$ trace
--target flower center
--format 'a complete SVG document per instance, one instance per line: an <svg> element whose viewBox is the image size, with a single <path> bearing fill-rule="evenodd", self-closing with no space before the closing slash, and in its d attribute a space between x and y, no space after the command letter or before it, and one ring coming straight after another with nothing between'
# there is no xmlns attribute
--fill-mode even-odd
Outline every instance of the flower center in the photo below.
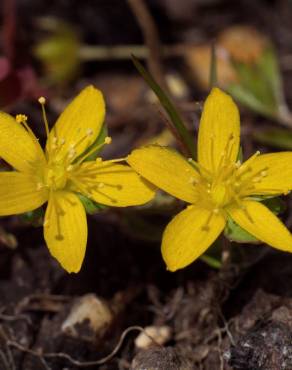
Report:
<svg viewBox="0 0 292 370"><path fill-rule="evenodd" d="M48 166L46 170L45 169L44 180L44 185L53 190L59 190L63 189L66 185L68 178L68 170L66 169L65 168L63 163L55 163L53 164Z"/></svg>
<svg viewBox="0 0 292 370"><path fill-rule="evenodd" d="M224 183L220 183L216 185L215 186L213 189L211 189L210 195L215 205L219 207L224 205L225 202L228 201L228 189L227 189L225 184Z"/></svg>
<svg viewBox="0 0 292 370"><path fill-rule="evenodd" d="M214 174L203 168L198 164L192 161L194 165L201 174L201 178L199 181L195 181L194 184L198 193L198 201L204 206L211 210L218 210L235 203L239 207L243 199L250 195L257 194L256 185L261 182L268 175L268 166L256 168L254 166L254 162L260 153L256 152L255 154L242 164L240 162L234 163L223 161L217 172ZM264 194L265 189L261 188L261 194ZM276 193L278 189L274 189L274 193ZM268 189L270 194L270 189Z"/></svg>

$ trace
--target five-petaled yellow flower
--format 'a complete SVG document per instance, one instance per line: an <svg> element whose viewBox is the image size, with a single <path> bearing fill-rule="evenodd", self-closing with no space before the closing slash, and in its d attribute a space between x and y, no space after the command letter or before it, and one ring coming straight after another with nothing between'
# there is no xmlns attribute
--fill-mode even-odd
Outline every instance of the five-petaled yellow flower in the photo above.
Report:
<svg viewBox="0 0 292 370"><path fill-rule="evenodd" d="M93 161L84 161L98 148L93 145L101 130L105 114L105 105L101 92L90 85L82 91L67 107L58 119L50 133L43 109L46 126L47 140L45 151L43 151L37 139L27 124L25 115L18 115L15 119L6 113L0 112L0 156L16 170L0 172L0 216L24 213L33 210L48 201L44 224L44 236L50 252L68 272L79 272L85 253L87 238L87 226L85 210L77 194L82 194L101 204L121 207L142 204L153 198L155 192L129 166L115 163L115 160L102 161L101 157ZM103 144L99 146L110 142L110 138L106 138ZM43 106L45 99L40 97L40 102Z"/></svg>
<svg viewBox="0 0 292 370"><path fill-rule="evenodd" d="M230 97L218 89L214 88L205 103L201 119L198 137L198 162L191 160L187 161L174 150L158 146L150 146L135 150L128 158L128 162L138 173L157 186L172 195L186 202L191 204L171 221L166 228L163 236L162 247L162 254L169 270L174 271L188 265L206 251L206 250L224 229L228 217L232 218L237 224L260 240L280 250L292 252L292 236L282 222L267 208L261 203L256 200L256 196L262 196L286 194L292 189L292 152L284 152L269 154L256 153L244 163L238 161L240 130L240 122L238 109Z"/></svg>

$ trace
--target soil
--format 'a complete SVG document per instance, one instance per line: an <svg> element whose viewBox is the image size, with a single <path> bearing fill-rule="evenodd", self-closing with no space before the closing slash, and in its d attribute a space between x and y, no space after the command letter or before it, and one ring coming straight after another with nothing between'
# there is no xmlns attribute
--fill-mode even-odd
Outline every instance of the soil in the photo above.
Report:
<svg viewBox="0 0 292 370"><path fill-rule="evenodd" d="M63 370L68 369L131 370L292 370L292 256L262 245L234 245L235 254L243 256L240 263L227 263L220 271L199 260L177 273L167 272L161 256L159 238L165 224L181 205L176 204L165 214L150 213L142 209L108 209L88 217L89 237L86 256L81 272L77 274L67 274L50 255L44 242L42 229L21 217L5 217L1 218L0 247L0 370ZM29 66L38 78L31 95L14 97L6 110L27 114L35 131L43 138L40 108L32 97L43 89L48 96L48 113L50 122L54 121L68 99L72 98L84 85L93 84L103 90L108 104L107 123L114 143L104 151L104 157L119 157L127 154L131 149L159 132L165 126L157 107L147 100L147 88L129 60L113 60L84 63L78 74L65 84L48 88L42 83L43 71L33 55L31 46L41 39L44 32L37 27L37 19L42 16L54 16L71 23L85 43L96 45L122 45L142 43L143 39L137 22L126 1L108 0L89 1L70 0L16 0L16 13L11 12L17 23L14 37L10 35L6 12L2 13L3 33L2 50L7 53L7 42L13 50L11 61L14 69ZM162 43L211 41L219 31L233 24L247 24L255 27L271 38L277 49L280 59L292 53L292 7L289 1L278 1L168 0L148 0L147 4L158 27ZM255 152L259 145L249 136L255 126L275 127L275 123L242 108L243 146L247 154ZM207 96L191 81L181 58L177 57L164 61L165 70L178 72L188 87L188 96L177 103L201 102ZM150 325L168 327L171 333L162 345L156 344L147 349L138 349L134 341L143 328ZM290 68L282 70L286 100L292 107L292 75ZM197 131L197 110L185 112L191 130ZM285 197L287 208L282 218L291 227L291 197Z"/></svg>

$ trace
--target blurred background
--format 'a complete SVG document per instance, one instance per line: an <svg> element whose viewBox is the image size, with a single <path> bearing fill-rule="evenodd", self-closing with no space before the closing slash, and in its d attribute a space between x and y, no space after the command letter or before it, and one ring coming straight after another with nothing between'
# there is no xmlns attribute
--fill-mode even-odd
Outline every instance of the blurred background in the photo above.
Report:
<svg viewBox="0 0 292 370"><path fill-rule="evenodd" d="M137 209L95 211L89 218L89 239L86 260L79 275L67 275L49 255L42 236L42 213L37 212L21 217L2 217L0 227L0 369L11 370L54 370L88 368L107 370L115 369L150 370L226 369L259 370L292 370L291 336L292 332L292 257L286 254L247 242L237 230L226 231L227 237L244 243L236 245L235 262L218 270L218 244L210 256L176 273L166 272L160 253L160 242L163 228L182 205L162 195L155 204ZM154 93L147 85L133 64L131 56L135 55L147 69L177 107L195 141L203 102L212 86L217 85L233 96L241 110L243 155L245 159L257 150L266 151L292 150L292 2L288 0L81 0L1 0L0 69L0 109L13 114L26 114L36 135L44 142L45 132L37 99L41 96L47 97L47 112L51 126L69 101L85 86L91 83L103 91L107 106L106 124L114 142L102 152L103 159L125 156L135 147L151 142L181 148L169 128L171 124ZM292 227L291 196L276 205L287 226ZM131 333L123 339L116 355L97 363L86 364L110 353L128 328ZM135 327L151 327L150 333L160 345L153 346L153 342Z"/></svg>

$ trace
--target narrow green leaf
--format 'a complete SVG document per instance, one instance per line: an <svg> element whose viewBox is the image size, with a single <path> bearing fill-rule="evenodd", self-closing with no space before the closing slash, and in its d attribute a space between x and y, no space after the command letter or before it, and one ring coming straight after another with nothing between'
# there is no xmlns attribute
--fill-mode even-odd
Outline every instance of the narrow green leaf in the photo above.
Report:
<svg viewBox="0 0 292 370"><path fill-rule="evenodd" d="M258 99L249 89L238 84L232 84L228 86L227 91L229 93L240 103L244 105L250 109L258 113L271 118L276 118L274 117L278 114L274 107L267 106L264 102Z"/></svg>
<svg viewBox="0 0 292 370"><path fill-rule="evenodd" d="M211 47L211 55L210 74L210 81L209 86L210 84L210 90L218 85L217 72L217 66L216 51L216 47L214 43L213 43Z"/></svg>
<svg viewBox="0 0 292 370"><path fill-rule="evenodd" d="M211 267L216 269L220 269L222 266L222 264L220 260L210 256L206 254L203 255L198 258L201 260Z"/></svg>
<svg viewBox="0 0 292 370"><path fill-rule="evenodd" d="M107 208L107 206L100 204L99 204L84 196L85 195L78 194L78 196L82 203L86 211L86 213L92 215L97 213Z"/></svg>
<svg viewBox="0 0 292 370"><path fill-rule="evenodd" d="M273 47L267 47L264 51L259 61L259 68L262 72L266 79L267 83L270 87L270 88L274 95L275 100L279 105L283 105L283 91L282 80L276 53Z"/></svg>
<svg viewBox="0 0 292 370"><path fill-rule="evenodd" d="M292 150L292 131L290 130L279 128L271 128L273 129L259 130L254 132L253 135L255 139L259 142L263 144L272 146L281 149L288 150Z"/></svg>
<svg viewBox="0 0 292 370"><path fill-rule="evenodd" d="M145 81L158 98L161 104L167 113L170 119L177 131L181 139L185 145L189 152L189 153L193 159L195 156L195 148L194 141L188 130L185 125L182 118L172 102L168 96L163 90L157 83L152 76L143 66L136 57L132 55L132 60L135 66Z"/></svg>

